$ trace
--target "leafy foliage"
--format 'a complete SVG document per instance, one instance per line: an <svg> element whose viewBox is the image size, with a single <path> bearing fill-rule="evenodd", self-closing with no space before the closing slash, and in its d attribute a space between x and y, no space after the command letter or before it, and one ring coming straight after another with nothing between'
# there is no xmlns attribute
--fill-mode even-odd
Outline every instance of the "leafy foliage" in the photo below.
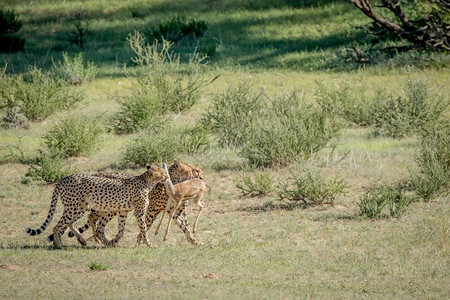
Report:
<svg viewBox="0 0 450 300"><path fill-rule="evenodd" d="M86 42L86 37L89 33L89 28L91 23L85 10L79 7L74 13L70 21L71 25L72 25L72 29L68 36L69 42L77 46L84 51Z"/></svg>
<svg viewBox="0 0 450 300"><path fill-rule="evenodd" d="M223 146L241 146L247 140L255 122L261 114L265 101L265 97L262 92L258 92L252 89L249 82L238 85L237 87L232 87L220 94L216 94L212 100L210 105L207 110L202 116L201 123L206 127L210 127L213 133L217 134L219 144Z"/></svg>
<svg viewBox="0 0 450 300"><path fill-rule="evenodd" d="M26 175L31 177L35 179L42 180L48 183L52 183L56 182L65 177L75 172L74 168L67 165L67 162L61 155L44 151L41 150L39 155L36 159L34 163L30 164L29 169Z"/></svg>
<svg viewBox="0 0 450 300"><path fill-rule="evenodd" d="M278 189L278 197L281 199L287 199L293 201L301 201L304 207L327 204L333 204L335 199L344 194L347 185L340 176L332 177L326 177L321 170L317 170L310 168L298 167L291 171L291 176L284 182L279 184Z"/></svg>
<svg viewBox="0 0 450 300"><path fill-rule="evenodd" d="M50 129L43 137L44 143L50 151L52 153L57 153L65 157L88 155L95 149L98 147L99 141L99 137L103 130L98 123L98 122L77 117L71 117L62 121L57 125Z"/></svg>
<svg viewBox="0 0 450 300"><path fill-rule="evenodd" d="M142 85L139 89L137 89L130 95L125 96L124 98L119 100L120 110L111 118L111 127L113 131L119 134L126 134L136 132L140 130L145 130L154 131L161 127L165 121L165 119L162 114L164 110L163 104L155 96L152 89Z"/></svg>
<svg viewBox="0 0 450 300"><path fill-rule="evenodd" d="M274 183L274 176L267 172L261 171L263 172L254 172L253 175L245 175L241 176L236 184L236 186L241 192L244 196L250 195L253 196L265 196L269 194L275 190Z"/></svg>
<svg viewBox="0 0 450 300"><path fill-rule="evenodd" d="M96 66L91 62L86 63L85 65L83 53L81 52L72 57L65 52L62 54L63 60L56 62L58 63L53 62L54 74L56 78L61 79L72 85L81 85L86 82L92 81L95 77L97 72Z"/></svg>
<svg viewBox="0 0 450 300"><path fill-rule="evenodd" d="M327 114L300 100L298 92L271 99L269 108L265 110L264 116L259 119L256 125L249 135L241 151L242 155L247 158L251 165L260 166L284 166L297 160L300 158L307 159L313 154L327 146L330 140L338 134L340 128L333 118L329 118Z"/></svg>
<svg viewBox="0 0 450 300"><path fill-rule="evenodd" d="M104 265L101 263L95 261L93 262L89 265L89 269L92 271L106 271L109 267L105 265Z"/></svg>
<svg viewBox="0 0 450 300"><path fill-rule="evenodd" d="M18 18L13 10L5 10L1 9L0 12L0 52L16 52L24 50L25 40L15 35L21 28L23 24Z"/></svg>
<svg viewBox="0 0 450 300"><path fill-rule="evenodd" d="M163 23L157 25L150 28L146 34L147 38L151 41L157 39L161 41L164 40L169 41L175 43L183 39L191 39L198 38L202 37L208 28L208 26L206 22L202 20L197 20L193 19L189 20L182 16L176 16Z"/></svg>
<svg viewBox="0 0 450 300"><path fill-rule="evenodd" d="M29 120L44 120L56 111L62 109L67 109L79 102L84 98L84 92L67 86L61 81L53 79L51 74L45 73L40 69L33 66L25 76L21 75L14 77L3 75L2 81L10 84L1 92L2 98L2 104L3 108L8 107L19 107L21 113L25 115Z"/></svg>
<svg viewBox="0 0 450 300"><path fill-rule="evenodd" d="M123 158L124 163L132 166L136 165L143 166L147 164L171 161L176 158L176 154L180 151L179 138L176 133L174 133L168 128L167 130L157 135L143 132L136 138L132 142L127 145Z"/></svg>
<svg viewBox="0 0 450 300"><path fill-rule="evenodd" d="M368 188L357 204L359 207L359 215L371 218L377 218L381 216L386 207L390 217L400 217L411 203L413 199L412 197L406 194L406 187L399 184L390 186L388 185L383 185L375 184Z"/></svg>
<svg viewBox="0 0 450 300"><path fill-rule="evenodd" d="M419 167L419 173L412 176L412 186L416 193L422 198L427 201L438 195L445 195L449 193L450 181L450 124L447 120L443 122L440 122L428 127L422 132L421 142L419 151L415 159Z"/></svg>
<svg viewBox="0 0 450 300"><path fill-rule="evenodd" d="M200 73L205 57L200 55L196 52L190 54L189 60L186 64L182 65L180 61L180 56L171 50L172 43L163 40L161 44L156 40L150 45L146 44L144 37L138 32L133 33L135 34L130 34L127 39L132 49L136 56L132 60L138 67L136 70L128 71L127 74L137 79L138 85L134 89L138 94L140 90L149 89L155 100L163 105L164 110L169 110L177 113L188 110L198 101L200 90L208 83Z"/></svg>
<svg viewBox="0 0 450 300"><path fill-rule="evenodd" d="M196 153L200 153L205 151L209 149L211 145L211 140L209 136L209 128L204 127L200 125L195 125L197 126L187 128L181 132L181 139L180 141L183 152L191 154Z"/></svg>

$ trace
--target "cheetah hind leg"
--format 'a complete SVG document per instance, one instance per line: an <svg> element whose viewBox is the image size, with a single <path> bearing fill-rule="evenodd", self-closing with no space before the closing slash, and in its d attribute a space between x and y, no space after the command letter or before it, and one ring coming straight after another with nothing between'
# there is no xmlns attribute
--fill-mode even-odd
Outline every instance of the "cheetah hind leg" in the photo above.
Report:
<svg viewBox="0 0 450 300"><path fill-rule="evenodd" d="M79 231L74 227L72 223L69 223L68 225L70 229L75 235L82 246L86 246L86 242L82 236L81 235Z"/></svg>

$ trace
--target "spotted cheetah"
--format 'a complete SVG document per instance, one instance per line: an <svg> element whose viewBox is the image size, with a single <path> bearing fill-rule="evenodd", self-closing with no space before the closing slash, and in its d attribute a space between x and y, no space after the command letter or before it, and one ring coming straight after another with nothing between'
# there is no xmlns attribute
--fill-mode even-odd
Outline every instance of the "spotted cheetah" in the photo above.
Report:
<svg viewBox="0 0 450 300"><path fill-rule="evenodd" d="M121 180L114 179L83 174L76 174L63 178L55 187L48 215L42 226L39 229L33 230L27 227L26 232L32 236L37 235L43 232L51 221L53 217L59 196L64 206L63 215L53 230L55 247L62 248L61 237L68 227L73 231L81 245L87 244L77 229L73 227L73 223L83 216L86 211L93 210L104 213L112 212L108 214L119 213L126 216L126 214L134 209L134 213L138 221L140 232L137 238L137 244L142 242L147 245L151 245L148 239L145 218L145 212L148 206L148 195L156 183L163 181L168 178L165 170L158 166L148 166L146 172L140 175Z"/></svg>
<svg viewBox="0 0 450 300"><path fill-rule="evenodd" d="M93 230L93 237L102 241L105 245L112 246L116 245L123 235L123 224L126 217L119 214L119 220L118 224L119 230L118 234L109 242L104 235L104 231L107 224L116 214L91 211L90 215L95 225L98 221L98 228ZM146 220L147 229L148 231L159 213L165 210L168 200L168 196L165 188L163 184L157 183L153 190L148 195L149 201L149 205L147 209ZM174 160L174 163L168 168L171 180L175 184L193 178L203 178L203 170L194 165L191 165L181 161ZM179 208L173 218L176 222L178 226L183 232L190 243L194 244L198 243L189 229L187 219L185 212L186 203L183 203ZM117 173L101 173L93 175L96 176L122 180L130 176L129 174ZM81 234L92 225L88 222L82 227L78 229ZM69 236L75 236L74 232L69 232ZM53 236L49 236L48 240L52 240ZM171 208L172 210L176 207L172 204Z"/></svg>

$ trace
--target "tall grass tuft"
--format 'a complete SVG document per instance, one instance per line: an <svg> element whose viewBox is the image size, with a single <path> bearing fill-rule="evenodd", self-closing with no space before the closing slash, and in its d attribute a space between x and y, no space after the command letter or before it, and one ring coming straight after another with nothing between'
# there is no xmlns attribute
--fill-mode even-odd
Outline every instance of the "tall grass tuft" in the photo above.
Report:
<svg viewBox="0 0 450 300"><path fill-rule="evenodd" d="M241 146L249 137L256 121L260 116L263 108L266 103L266 99L263 93L254 90L248 82L234 87L230 87L225 92L215 95L212 101L211 105L203 115L201 122L205 127L210 127L213 133L217 134L218 143L222 146Z"/></svg>
<svg viewBox="0 0 450 300"><path fill-rule="evenodd" d="M99 138L103 130L97 121L89 120L77 117L69 117L50 129L43 137L44 143L52 153L57 153L65 157L88 155L99 146Z"/></svg>

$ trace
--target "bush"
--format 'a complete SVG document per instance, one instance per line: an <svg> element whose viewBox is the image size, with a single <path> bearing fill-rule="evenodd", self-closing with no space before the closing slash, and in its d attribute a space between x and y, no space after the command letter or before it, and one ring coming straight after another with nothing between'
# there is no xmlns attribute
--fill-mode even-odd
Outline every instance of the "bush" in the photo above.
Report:
<svg viewBox="0 0 450 300"><path fill-rule="evenodd" d="M7 128L5 129L20 128L28 128L29 126L29 122L25 115L21 113L19 108L17 107L12 107L7 109L5 115L2 120L2 127Z"/></svg>
<svg viewBox="0 0 450 300"><path fill-rule="evenodd" d="M266 196L274 191L274 176L267 172L256 172L252 175L244 175L240 178L241 180L235 185L241 192L245 196L249 195L254 196Z"/></svg>
<svg viewBox="0 0 450 300"><path fill-rule="evenodd" d="M265 98L263 93L254 91L251 87L249 83L239 84L236 88L230 87L227 91L215 95L210 106L202 116L201 123L206 127L210 127L213 133L217 135L219 144L223 146L242 146L252 132L255 122L260 116L265 103Z"/></svg>
<svg viewBox="0 0 450 300"><path fill-rule="evenodd" d="M316 93L317 102L321 107L324 112L331 116L339 116L360 126L368 126L373 124L373 118L371 106L373 102L367 97L365 88L361 86L351 87L347 84L343 84L342 88L331 90L324 85L325 84L318 83L318 89Z"/></svg>
<svg viewBox="0 0 450 300"><path fill-rule="evenodd" d="M137 85L133 89L137 95L143 94L140 90L149 90L153 98L156 102L161 103L164 110L169 110L177 113L185 111L189 109L196 104L199 98L200 91L207 83L200 73L201 66L206 57L202 56L195 52L191 54L188 62L182 66L180 63L180 56L171 51L172 44L168 41L164 41L160 44L155 40L152 45L147 45L144 38L139 32L135 32L134 35L129 35L127 39L136 56L131 60L139 67L131 71L126 74L137 79Z"/></svg>
<svg viewBox="0 0 450 300"><path fill-rule="evenodd" d="M196 153L200 153L205 151L209 149L211 143L209 135L209 129L205 127L197 125L193 127L187 128L181 132L181 147L183 152L191 154Z"/></svg>
<svg viewBox="0 0 450 300"><path fill-rule="evenodd" d="M74 117L69 118L64 120L59 124L55 126L46 133L43 138L44 143L52 153L57 153L65 157L88 155L95 149L98 147L99 137L102 132L102 128L98 124L98 122Z"/></svg>
<svg viewBox="0 0 450 300"><path fill-rule="evenodd" d="M400 217L406 210L412 201L412 197L406 195L406 187L398 184L392 186L375 184L367 189L367 190L358 202L359 210L359 215L371 218L377 218L381 216L384 209L387 208L388 212L391 217Z"/></svg>
<svg viewBox="0 0 450 300"><path fill-rule="evenodd" d="M304 207L328 204L334 204L334 200L345 193L347 186L344 181L340 176L332 177L326 177L321 170L316 170L308 168L297 167L291 172L291 176L284 182L278 185L278 197L281 199L287 199L293 201L301 201Z"/></svg>
<svg viewBox="0 0 450 300"><path fill-rule="evenodd" d="M405 96L396 96L389 94L379 93L378 95L381 99L378 101L373 113L374 117L374 121L375 133L397 138L407 136L420 131L426 124L436 122L448 106L448 102L431 98L428 86L425 82L419 80L413 81L409 80L405 85L403 89Z"/></svg>
<svg viewBox="0 0 450 300"><path fill-rule="evenodd" d="M431 96L428 85L424 82L420 80L408 80L399 95L397 95L378 90L373 97L369 97L362 86L351 88L346 83L342 89L330 90L323 85L319 84L319 88L317 94L317 101L324 111L331 115L337 115L360 126L373 126L375 135L383 135L398 138L417 133L428 123L432 123L441 118L449 104L447 100L436 99Z"/></svg>
<svg viewBox="0 0 450 300"><path fill-rule="evenodd" d="M179 137L168 128L166 131L157 135L151 134L144 132L142 133L127 146L123 158L124 163L128 165L136 165L143 166L147 164L160 163L174 160L176 155L180 150Z"/></svg>
<svg viewBox="0 0 450 300"><path fill-rule="evenodd" d="M61 79L69 84L74 85L82 85L83 83L92 81L96 77L97 69L91 61L85 64L84 60L83 53L81 52L72 57L64 52L62 61L58 61L57 63L53 62L54 73L57 79Z"/></svg>
<svg viewBox="0 0 450 300"><path fill-rule="evenodd" d="M15 35L21 28L23 24L18 18L12 10L0 10L0 52L4 52L11 53L20 51L24 51L25 40L22 38L15 36Z"/></svg>
<svg viewBox="0 0 450 300"><path fill-rule="evenodd" d="M108 266L102 264L98 262L95 261L93 262L89 265L89 269L92 271L104 271L108 269Z"/></svg>
<svg viewBox="0 0 450 300"><path fill-rule="evenodd" d="M268 166L284 166L297 160L300 158L307 159L313 154L327 146L328 142L338 134L339 127L333 118L328 118L328 115L321 110L315 109L313 106L301 103L298 92L290 95L272 99L270 107L266 111L264 117L260 118L257 124L248 136L246 142L241 150L242 155L247 159L251 165L267 167ZM249 131L248 125L246 130Z"/></svg>
<svg viewBox="0 0 450 300"><path fill-rule="evenodd" d="M86 37L89 33L89 28L91 23L89 19L86 11L79 7L73 14L72 18L70 20L71 26L72 24L72 29L68 36L69 42L77 46L81 49L85 48L86 41Z"/></svg>
<svg viewBox="0 0 450 300"><path fill-rule="evenodd" d="M58 181L63 178L71 174L75 173L74 167L67 166L66 162L63 157L57 154L41 151L40 150L40 154L34 163L30 165L29 169L26 176L30 176L35 179L42 180L49 183L53 183Z"/></svg>
<svg viewBox="0 0 450 300"><path fill-rule="evenodd" d="M165 123L165 119L162 115L162 111L164 110L163 105L153 94L152 89L142 86L131 94L119 101L120 109L111 119L111 127L113 131L119 134L126 134L136 132L140 130L144 130L153 131L158 129Z"/></svg>
<svg viewBox="0 0 450 300"><path fill-rule="evenodd" d="M166 40L175 43L185 38L189 39L198 38L202 37L208 28L206 21L192 19L187 21L186 18L181 16L176 16L169 20L156 26L151 27L146 34L147 38L151 41L156 40Z"/></svg>
<svg viewBox="0 0 450 300"><path fill-rule="evenodd" d="M449 193L450 179L450 122L444 122L435 124L425 129L422 133L421 143L419 151L415 159L419 168L419 173L412 176L412 186L416 193L422 198L427 201L438 195L446 195Z"/></svg>
<svg viewBox="0 0 450 300"><path fill-rule="evenodd" d="M82 100L84 96L83 92L66 86L61 81L55 80L48 74L43 72L34 66L25 76L19 76L15 78L8 78L10 85L7 90L2 92L2 105L5 107L19 107L21 112L31 121L45 119L58 110L63 109L68 109L76 103Z"/></svg>

